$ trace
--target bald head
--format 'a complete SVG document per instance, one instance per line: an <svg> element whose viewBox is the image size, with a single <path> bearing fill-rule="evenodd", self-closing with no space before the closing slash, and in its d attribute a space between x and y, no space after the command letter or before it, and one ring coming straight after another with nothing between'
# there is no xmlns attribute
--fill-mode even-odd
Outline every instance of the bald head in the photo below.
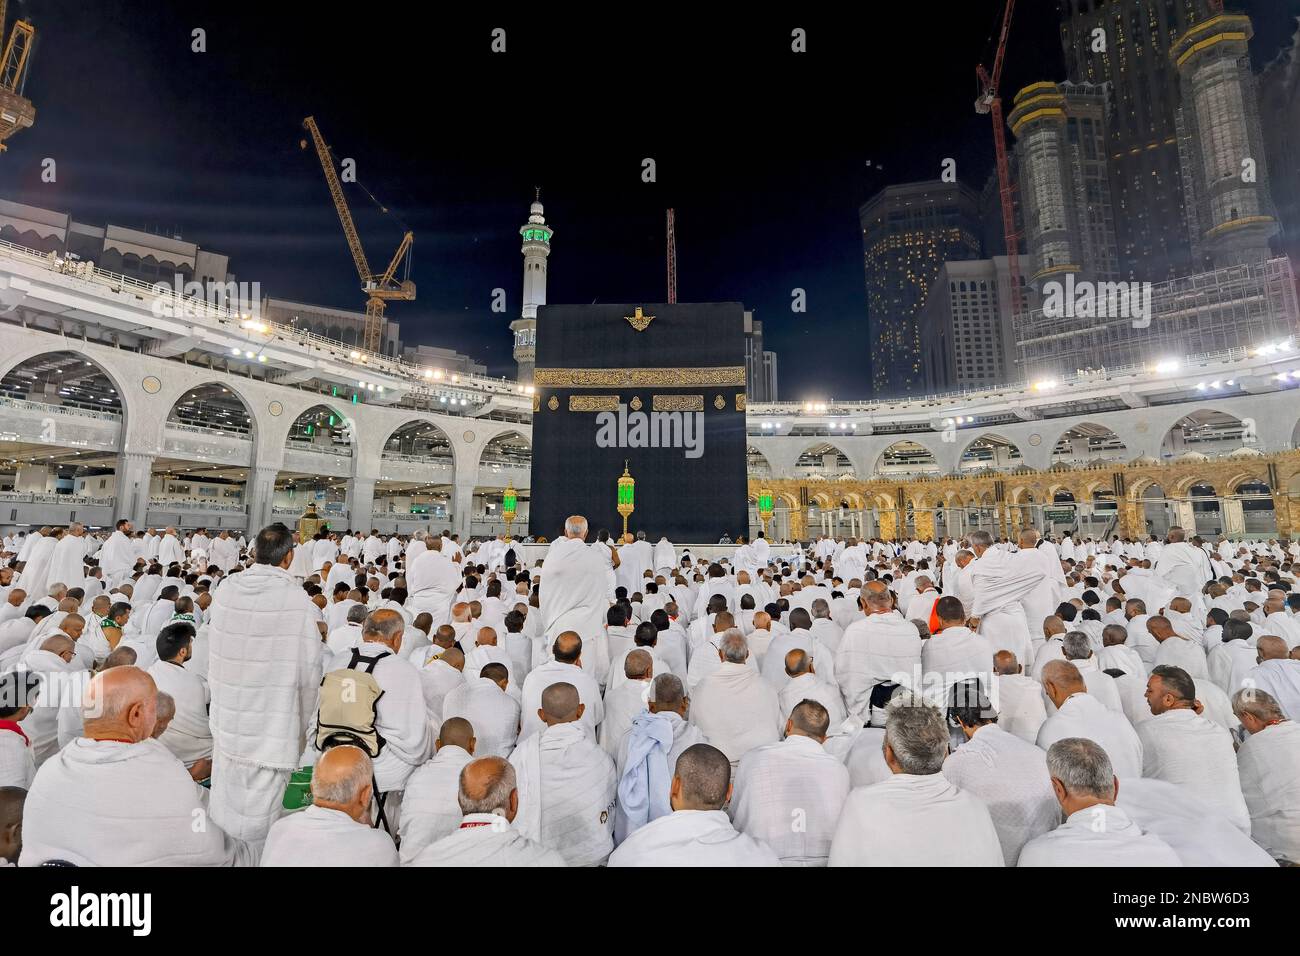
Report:
<svg viewBox="0 0 1300 956"><path fill-rule="evenodd" d="M1019 674L1021 667L1015 654L1007 649L995 653L993 660L995 673L1004 676Z"/></svg>
<svg viewBox="0 0 1300 956"><path fill-rule="evenodd" d="M1045 618L1043 622L1043 630L1045 637L1049 638L1059 635L1063 635L1067 629L1063 620L1059 617L1053 615Z"/></svg>
<svg viewBox="0 0 1300 956"><path fill-rule="evenodd" d="M564 631L557 636L552 649L555 659L560 662L573 664L578 662L581 656L582 648L582 638L574 631Z"/></svg>
<svg viewBox="0 0 1300 956"><path fill-rule="evenodd" d="M448 665L459 671L463 671L465 660L464 654L458 649L453 647L444 651L438 658Z"/></svg>
<svg viewBox="0 0 1300 956"><path fill-rule="evenodd" d="M688 748L678 757L670 790L670 802L673 810L720 810L731 795L731 768L729 759L722 751L708 744L700 743Z"/></svg>
<svg viewBox="0 0 1300 956"><path fill-rule="evenodd" d="M68 636L61 634L56 634L46 639L41 645L40 649L62 658L69 663L75 653L75 642Z"/></svg>
<svg viewBox="0 0 1300 956"><path fill-rule="evenodd" d="M1260 662L1271 660L1282 660L1287 658L1288 650L1285 640L1275 635L1265 635L1258 638L1257 643L1257 656Z"/></svg>
<svg viewBox="0 0 1300 956"><path fill-rule="evenodd" d="M805 699L794 707L787 722L786 736L805 736L821 742L825 741L830 725L830 716L825 706L817 700Z"/></svg>
<svg viewBox="0 0 1300 956"><path fill-rule="evenodd" d="M119 644L119 646L109 653L104 661L102 669L107 670L115 667L136 665L138 655L135 649L129 645Z"/></svg>
<svg viewBox="0 0 1300 956"><path fill-rule="evenodd" d="M868 614L886 612L892 609L892 602L888 588L882 581L870 581L860 589L860 602L863 608Z"/></svg>
<svg viewBox="0 0 1300 956"><path fill-rule="evenodd" d="M548 726L576 721L580 718L583 711L578 692L575 686L566 682L561 682L550 685L542 691L539 715Z"/></svg>
<svg viewBox="0 0 1300 956"><path fill-rule="evenodd" d="M1087 691L1080 671L1073 663L1063 660L1054 660L1048 662L1043 668L1040 675L1044 690L1055 705L1059 708L1070 695Z"/></svg>
<svg viewBox="0 0 1300 956"><path fill-rule="evenodd" d="M126 740L138 742L149 738L153 732L157 717L157 687L149 672L134 666L121 666L102 671L91 679L83 698L82 713L86 737L99 740Z"/></svg>
<svg viewBox="0 0 1300 956"><path fill-rule="evenodd" d="M794 678L813 671L812 659L804 649L796 648L789 651L785 656L784 663L787 676Z"/></svg>
<svg viewBox="0 0 1300 956"><path fill-rule="evenodd" d="M357 746L344 745L327 749L315 765L311 783L314 804L319 807L343 811L359 822L367 817L372 790L373 766L370 757Z"/></svg>
<svg viewBox="0 0 1300 956"><path fill-rule="evenodd" d="M464 766L459 777L458 801L462 814L493 814L513 821L517 810L516 776L513 766L503 758L494 756L474 760Z"/></svg>
<svg viewBox="0 0 1300 956"><path fill-rule="evenodd" d="M626 657L624 663L625 676L630 680L649 680L652 676L653 660L650 654L644 650L638 649L630 652Z"/></svg>
<svg viewBox="0 0 1300 956"><path fill-rule="evenodd" d="M474 750L475 742L474 731L469 721L461 717L452 717L442 723L435 745L437 749L450 745L459 747L472 754Z"/></svg>

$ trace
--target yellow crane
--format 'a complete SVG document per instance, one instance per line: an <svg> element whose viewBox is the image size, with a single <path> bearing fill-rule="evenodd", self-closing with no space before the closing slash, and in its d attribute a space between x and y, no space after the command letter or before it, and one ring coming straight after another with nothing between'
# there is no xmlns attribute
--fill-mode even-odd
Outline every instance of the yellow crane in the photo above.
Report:
<svg viewBox="0 0 1300 956"><path fill-rule="evenodd" d="M408 277L398 281L396 275L400 264L406 259L409 274L409 255L413 240L413 232L406 231L386 270L378 276L372 273L347 203L331 152L313 117L308 116L302 123L310 135L322 168L364 291L367 295L363 347L370 352L380 352L385 320L385 304L387 300L415 300L416 286ZM306 140L299 143L305 150Z"/></svg>
<svg viewBox="0 0 1300 956"><path fill-rule="evenodd" d="M27 65L36 32L34 26L26 19L17 19L5 42L4 35L6 0L0 0L0 40L4 42L0 56L0 153L7 149L4 140L21 130L34 125L35 109L32 103L22 95Z"/></svg>

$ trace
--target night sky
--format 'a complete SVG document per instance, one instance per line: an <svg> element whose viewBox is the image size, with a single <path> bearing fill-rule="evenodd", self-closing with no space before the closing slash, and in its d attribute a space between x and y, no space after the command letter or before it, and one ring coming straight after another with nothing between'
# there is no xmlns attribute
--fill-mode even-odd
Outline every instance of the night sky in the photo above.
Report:
<svg viewBox="0 0 1300 956"><path fill-rule="evenodd" d="M646 4L608 5L601 20L553 12L452 20L444 5L277 3L150 3L115 0L10 0L39 30L25 91L37 106L36 126L13 137L0 163L0 197L71 212L79 220L169 232L229 256L238 279L261 282L263 294L359 310L364 299L314 152L299 149L302 117L314 115L337 156L356 159L359 181L389 207L385 216L356 185L346 187L373 269L382 270L406 226L415 231L413 274L419 299L389 305L406 342L441 345L469 353L498 375L514 373L508 324L519 312L523 269L517 231L538 185L554 235L547 292L550 303L664 301L664 209L677 210L679 301L741 300L765 323L766 347L778 351L781 398L867 397L867 331L857 207L884 184L936 177L943 157L955 157L960 180L979 191L994 163L989 118L974 114L976 62L989 61L1003 0L860 4L861 10L816 18L743 8L744 22L698 20L699 6L669 10ZM1055 0L1020 0L1002 88L1007 99L1029 81L1064 79ZM1255 60L1265 62L1290 40L1300 0L1247 0L1233 5L1256 18ZM790 29L808 30L808 54L790 54ZM491 54L491 29L507 29L507 53ZM791 289L806 289L808 312L791 313ZM508 312L491 313L492 289L506 289ZM57 160L57 183L40 182L44 157ZM191 30L206 29L207 53L191 52ZM644 157L656 159L658 182L640 180Z"/></svg>

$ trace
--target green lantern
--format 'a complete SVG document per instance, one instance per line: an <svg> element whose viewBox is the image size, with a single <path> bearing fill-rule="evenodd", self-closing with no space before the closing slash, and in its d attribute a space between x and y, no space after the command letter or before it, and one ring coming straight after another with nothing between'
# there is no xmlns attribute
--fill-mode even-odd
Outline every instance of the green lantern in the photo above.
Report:
<svg viewBox="0 0 1300 956"><path fill-rule="evenodd" d="M625 459L625 470L622 476L617 481L617 511L623 518L623 532L625 536L628 531L628 518L634 511L635 479L629 474L628 463Z"/></svg>

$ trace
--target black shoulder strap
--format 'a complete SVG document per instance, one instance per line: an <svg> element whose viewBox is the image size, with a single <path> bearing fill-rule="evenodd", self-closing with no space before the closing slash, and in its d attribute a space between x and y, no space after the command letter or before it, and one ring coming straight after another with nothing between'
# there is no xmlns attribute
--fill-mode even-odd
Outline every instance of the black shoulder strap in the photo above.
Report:
<svg viewBox="0 0 1300 956"><path fill-rule="evenodd" d="M392 656L390 651L385 650L374 657L364 657L361 653L360 647L352 647L351 659L346 669L357 669L358 663L365 661L364 673L372 674L375 667L379 661L388 656Z"/></svg>

